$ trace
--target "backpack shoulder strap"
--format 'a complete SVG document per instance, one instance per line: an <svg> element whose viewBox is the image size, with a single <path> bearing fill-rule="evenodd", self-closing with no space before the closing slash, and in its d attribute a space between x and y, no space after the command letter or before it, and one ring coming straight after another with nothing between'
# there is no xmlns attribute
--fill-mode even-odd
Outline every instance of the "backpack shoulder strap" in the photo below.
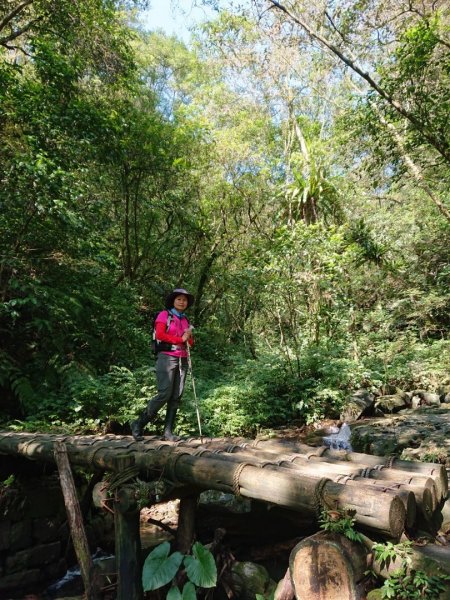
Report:
<svg viewBox="0 0 450 600"><path fill-rule="evenodd" d="M172 313L168 310L165 312L167 312L166 329L166 334L168 330L173 319L173 317Z"/></svg>

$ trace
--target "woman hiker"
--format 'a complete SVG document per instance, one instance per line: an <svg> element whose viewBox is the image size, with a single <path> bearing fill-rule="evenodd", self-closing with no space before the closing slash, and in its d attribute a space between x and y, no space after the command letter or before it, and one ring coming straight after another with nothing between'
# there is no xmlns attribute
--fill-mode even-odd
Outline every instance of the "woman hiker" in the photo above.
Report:
<svg viewBox="0 0 450 600"><path fill-rule="evenodd" d="M173 434L173 428L176 415L183 391L188 367L186 344L193 345L192 330L184 311L194 303L194 296L181 287L172 291L166 299L165 305L166 309L158 314L155 321L155 337L157 357L156 362L156 373L158 393L150 400L146 409L131 425L132 435L136 441L143 441L143 430L146 424L153 420L159 410L163 405L167 404L164 432L164 440L175 441L181 439Z"/></svg>

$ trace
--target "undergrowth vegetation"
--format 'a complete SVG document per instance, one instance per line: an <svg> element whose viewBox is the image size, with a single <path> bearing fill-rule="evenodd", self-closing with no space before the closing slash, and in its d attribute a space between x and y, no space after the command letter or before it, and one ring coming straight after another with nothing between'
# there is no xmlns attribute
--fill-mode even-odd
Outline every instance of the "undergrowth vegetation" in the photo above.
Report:
<svg viewBox="0 0 450 600"><path fill-rule="evenodd" d="M195 48L165 34L144 32L135 22L142 1L122 3L84 0L70 3L12 2L9 18L0 22L0 426L19 430L56 428L66 431L127 431L128 421L143 409L155 390L150 325L169 290L183 285L197 297L188 315L195 326L194 373L205 435L251 435L294 421L307 424L338 417L349 395L360 387L383 392L395 388L437 391L450 386L450 244L448 122L448 64L441 41L449 18L433 3L426 14L408 9L376 26L378 2L335 9L344 32L357 14L361 27L350 35L371 40L367 65L394 98L397 87L407 99L409 120L371 90L350 92L347 77L319 46L313 50L295 28L284 27L285 14L266 10L267 22L251 13L257 3L244 3L238 32L228 11L201 29ZM197 430L196 410L189 381L177 424L179 432L187 435ZM335 36L328 18L321 25L326 35ZM391 42L378 47L385 33ZM333 89L334 102L324 102Z"/></svg>

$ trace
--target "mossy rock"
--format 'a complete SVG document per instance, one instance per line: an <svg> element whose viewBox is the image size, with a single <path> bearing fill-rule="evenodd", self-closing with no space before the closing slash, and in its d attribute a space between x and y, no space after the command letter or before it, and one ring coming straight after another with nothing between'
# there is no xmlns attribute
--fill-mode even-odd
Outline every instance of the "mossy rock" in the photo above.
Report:
<svg viewBox="0 0 450 600"><path fill-rule="evenodd" d="M271 579L265 567L251 562L238 562L233 565L232 572L232 578L237 598L244 600L254 600L257 594L269 598L271 594L276 588L276 582Z"/></svg>
<svg viewBox="0 0 450 600"><path fill-rule="evenodd" d="M366 600L383 600L383 597L381 588L376 588L378 589L371 590L367 595Z"/></svg>

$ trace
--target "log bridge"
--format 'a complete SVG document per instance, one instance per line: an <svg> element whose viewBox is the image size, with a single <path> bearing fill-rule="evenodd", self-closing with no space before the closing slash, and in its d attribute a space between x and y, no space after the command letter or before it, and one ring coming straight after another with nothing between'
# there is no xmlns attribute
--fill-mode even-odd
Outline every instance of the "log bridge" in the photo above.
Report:
<svg viewBox="0 0 450 600"><path fill-rule="evenodd" d="M405 529L412 528L419 518L429 521L447 496L448 479L445 467L439 464L404 461L394 457L382 457L322 447L313 447L297 442L274 439L249 440L241 438L190 438L173 443L150 436L138 443L131 436L75 436L55 434L0 432L0 454L21 456L33 460L58 464L62 485L64 472L70 471L70 465L106 474L105 481L93 492L98 504L109 504L115 514L116 556L118 568L118 600L141 600L142 594L139 553L139 507L175 497L182 498L177 540L183 547L193 537L192 524L196 501L191 501L203 490L218 490L269 503L316 519L322 510L353 511L356 528L397 541ZM65 491L64 495L69 515L70 493ZM148 486L136 486L136 476ZM96 598L96 592L88 592L88 598ZM87 564L85 582L90 581ZM183 505L190 516L182 514ZM148 497L142 499L143 487Z"/></svg>

